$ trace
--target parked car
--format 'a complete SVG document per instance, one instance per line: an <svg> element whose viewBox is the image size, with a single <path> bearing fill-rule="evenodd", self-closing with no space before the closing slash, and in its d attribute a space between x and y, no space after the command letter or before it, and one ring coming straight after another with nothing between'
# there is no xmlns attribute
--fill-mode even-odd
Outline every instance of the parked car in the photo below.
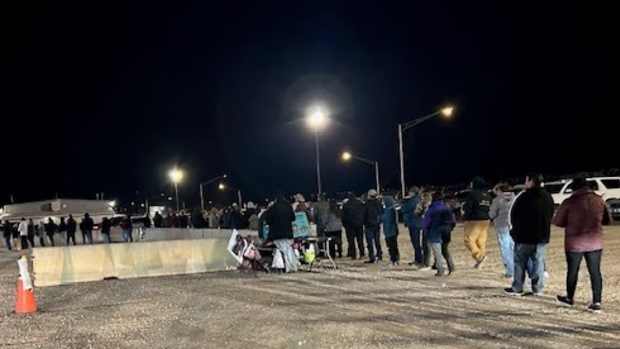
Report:
<svg viewBox="0 0 620 349"><path fill-rule="evenodd" d="M612 216L614 221L616 221L620 220L620 200L614 199L612 199L607 201L608 206L610 213Z"/></svg>
<svg viewBox="0 0 620 349"><path fill-rule="evenodd" d="M596 177L592 178L588 178L587 181L590 188L603 197L604 200L609 203L610 200L620 200L620 177ZM573 193L572 180L567 179L565 180L544 183L544 187L552 196L556 205L560 205L565 200Z"/></svg>

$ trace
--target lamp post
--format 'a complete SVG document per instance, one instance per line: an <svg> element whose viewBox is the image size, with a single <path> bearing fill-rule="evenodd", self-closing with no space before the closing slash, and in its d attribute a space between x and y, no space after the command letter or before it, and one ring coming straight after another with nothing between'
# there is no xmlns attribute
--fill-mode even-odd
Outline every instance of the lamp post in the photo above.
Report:
<svg viewBox="0 0 620 349"><path fill-rule="evenodd" d="M403 132L414 127L419 125L426 121L438 116L442 116L446 118L450 118L454 111L454 106L447 106L433 113L413 120L408 122L398 124L399 155L400 162L401 192L402 196L405 196L406 187L404 169L404 162L403 139Z"/></svg>
<svg viewBox="0 0 620 349"><path fill-rule="evenodd" d="M227 174L223 174L223 175L213 178L205 182L201 182L200 185L200 192L201 208L204 212L205 208L205 200L203 186L206 185L210 184L218 180L227 178Z"/></svg>
<svg viewBox="0 0 620 349"><path fill-rule="evenodd" d="M178 187L178 185L182 180L184 176L184 172L176 167L169 172L169 177L173 183L174 184L176 200L176 203L177 213L180 209Z"/></svg>
<svg viewBox="0 0 620 349"><path fill-rule="evenodd" d="M327 114L323 108L317 106L311 109L306 117L306 123L309 128L314 132L315 144L316 169L317 177L317 189L319 197L322 192L322 188L320 166L319 136L319 132L323 130L327 125L329 121Z"/></svg>
<svg viewBox="0 0 620 349"><path fill-rule="evenodd" d="M352 159L357 160L366 164L373 166L375 171L376 189L379 194L380 192L380 182L379 169L379 165L378 161L374 161L358 156L352 154L352 153L346 151L342 153L341 158L344 161L349 161Z"/></svg>

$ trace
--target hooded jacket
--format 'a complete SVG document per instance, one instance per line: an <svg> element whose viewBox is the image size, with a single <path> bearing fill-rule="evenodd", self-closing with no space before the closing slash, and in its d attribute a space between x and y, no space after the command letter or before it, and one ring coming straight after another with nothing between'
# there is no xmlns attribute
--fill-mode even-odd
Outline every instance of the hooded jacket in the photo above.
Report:
<svg viewBox="0 0 620 349"><path fill-rule="evenodd" d="M383 213L383 208L380 201L375 198L369 198L365 205L364 226L369 227L376 227L381 224L381 220Z"/></svg>
<svg viewBox="0 0 620 349"><path fill-rule="evenodd" d="M442 243L442 236L447 233L449 234L454 228L456 221L452 209L447 206L442 200L437 200L432 202L425 215L423 222L423 227L427 234L428 241L434 243ZM443 242L449 242L448 240Z"/></svg>
<svg viewBox="0 0 620 349"><path fill-rule="evenodd" d="M509 215L511 206L515 197L515 194L511 192L503 192L495 198L492 203L489 212L489 217L493 222L496 228L500 229L504 228L508 228L510 225L510 220Z"/></svg>
<svg viewBox="0 0 620 349"><path fill-rule="evenodd" d="M411 197L405 198L402 204L401 209L403 214L403 218L408 227L413 227L419 229L422 225L422 216L415 213L417 207L421 200L421 196L416 194Z"/></svg>
<svg viewBox="0 0 620 349"><path fill-rule="evenodd" d="M263 215L265 219L265 223L269 225L269 232L268 237L270 240L289 239L293 238L292 224L295 219L295 214L290 204L284 200L278 199Z"/></svg>
<svg viewBox="0 0 620 349"><path fill-rule="evenodd" d="M556 226L565 228L565 250L568 252L587 252L601 250L603 247L603 230L602 225L610 223L611 219L605 203L601 197L588 188L584 188L576 191L567 199L561 205L553 221Z"/></svg>
<svg viewBox="0 0 620 349"><path fill-rule="evenodd" d="M359 228L364 225L365 212L365 208L363 203L359 199L355 198L349 198L347 202L343 206L343 214L342 221L344 225L348 227Z"/></svg>

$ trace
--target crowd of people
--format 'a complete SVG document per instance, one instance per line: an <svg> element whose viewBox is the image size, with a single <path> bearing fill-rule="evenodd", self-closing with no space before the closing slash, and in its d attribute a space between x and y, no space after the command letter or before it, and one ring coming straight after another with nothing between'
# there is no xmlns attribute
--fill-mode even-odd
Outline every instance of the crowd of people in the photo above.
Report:
<svg viewBox="0 0 620 349"><path fill-rule="evenodd" d="M308 222L315 222L318 237L329 241L328 252L331 257L338 258L365 259L365 263L380 263L384 257L381 241L382 234L387 250L387 259L392 266L398 266L401 262L398 239L399 212L407 229L414 254L409 264L420 270L436 270L435 277L447 277L456 271L454 259L450 252L451 236L458 220L463 220L464 244L471 256L474 268L481 268L487 258L488 233L492 224L495 229L505 278L512 280L511 286L504 290L508 295L524 296L526 274L531 281L531 295L542 295L545 285L545 251L550 240L551 224L565 228L565 249L567 264L566 295L558 295L557 299L562 305L573 306L580 263L585 258L591 281L593 298L589 309L595 311L601 310L602 292L602 277L600 269L603 245L602 233L604 225L612 221L603 199L590 189L584 175L575 176L572 183L573 194L556 209L553 199L544 189L542 175L533 173L526 176L524 189L516 195L509 183L498 183L491 192L483 179L475 177L463 200L457 200L454 194L447 195L441 188L410 188L404 198L389 190L380 193L373 189L359 197L352 193L342 202L320 195L316 202L308 203L300 193L289 199L280 194L274 201L258 207L251 205L243 209L236 204L222 208L215 207L202 211L197 209L189 213L168 213L165 217L157 212L152 219L152 225L157 228L211 228L256 230L264 241L273 245L283 259L286 273L298 270L299 258L293 247L296 243L293 228L298 213L304 213ZM67 245L76 243L77 222L70 214L66 221L63 216L57 225L51 218L38 224L24 218L16 227L6 220L2 226L5 243L8 249L34 247L37 236L40 246L55 245L55 236L64 232ZM124 241L133 242L133 223L129 215L119 222L104 218L99 227L105 243L111 243L110 233L113 225L120 224ZM87 212L79 223L83 244L93 244L94 222ZM151 227L151 219L146 215L144 227ZM347 241L347 251L343 250L343 230Z"/></svg>
<svg viewBox="0 0 620 349"><path fill-rule="evenodd" d="M99 229L104 243L112 243L111 230L113 225L119 225L122 231L123 239L126 242L133 242L133 225L131 217L128 215L116 223L107 217L103 218L100 224L96 227L94 220L90 217L89 213L85 213L79 224L70 213L67 218L63 217L59 217L59 223L50 217L46 220L41 221L36 223L31 219L22 218L17 226L6 220L1 224L0 229L2 229L5 245L8 250L25 250L37 246L36 239L39 247L56 246L59 238L65 240L65 245L69 246L71 244L76 245L76 233L79 227L82 239L81 244L94 244L93 231L97 228Z"/></svg>
<svg viewBox="0 0 620 349"><path fill-rule="evenodd" d="M436 270L435 277L445 277L455 272L455 263L450 251L451 236L461 212L464 229L464 244L472 256L472 268L481 268L487 258L487 242L490 225L495 227L501 259L504 266L503 275L513 283L503 291L511 296L542 295L545 285L545 251L550 240L551 224L565 228L565 250L568 268L566 286L567 294L555 297L562 305L573 306L580 261L585 258L591 280L593 298L588 310L597 311L601 310L602 290L602 277L600 269L602 253L602 227L612 221L603 199L589 188L585 176L573 178L573 194L557 210L550 194L543 188L543 177L539 174L530 174L526 177L524 189L516 195L508 183L498 183L491 192L482 178L474 178L461 206L447 199L444 190L412 187L403 199L389 190L381 194L372 188L363 198L352 194L340 205L322 195L315 204L308 204L298 198L292 203L283 196L278 197L268 208L259 212L260 226L268 226L267 240L273 241L287 262L286 271L296 271L297 258L290 249L294 242L291 225L295 218L295 211L303 211L316 223L318 237L331 237L330 255L338 258L343 257L342 236L344 229L347 241L346 257L353 259L366 259L365 263L378 263L384 259L380 239L383 234L390 264L395 266L400 264L398 240L398 211L407 227L414 255L409 264L417 266L417 270ZM531 281L531 292L525 293L526 274Z"/></svg>

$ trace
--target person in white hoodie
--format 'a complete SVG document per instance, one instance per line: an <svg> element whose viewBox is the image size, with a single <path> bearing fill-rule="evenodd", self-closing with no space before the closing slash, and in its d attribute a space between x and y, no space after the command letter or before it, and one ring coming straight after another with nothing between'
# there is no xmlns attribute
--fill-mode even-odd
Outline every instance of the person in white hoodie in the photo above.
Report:
<svg viewBox="0 0 620 349"><path fill-rule="evenodd" d="M29 245L28 244L28 223L25 218L22 218L21 221L18 226L18 230L21 240L21 249L23 250L28 249Z"/></svg>
<svg viewBox="0 0 620 349"><path fill-rule="evenodd" d="M496 196L491 205L489 212L489 217L492 221L495 227L500 253L505 269L504 277L512 279L514 270L514 243L510 233L510 221L509 217L510 209L515 197L509 185L504 183L499 183L493 190Z"/></svg>

